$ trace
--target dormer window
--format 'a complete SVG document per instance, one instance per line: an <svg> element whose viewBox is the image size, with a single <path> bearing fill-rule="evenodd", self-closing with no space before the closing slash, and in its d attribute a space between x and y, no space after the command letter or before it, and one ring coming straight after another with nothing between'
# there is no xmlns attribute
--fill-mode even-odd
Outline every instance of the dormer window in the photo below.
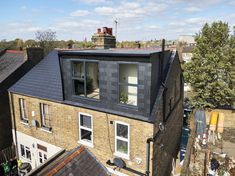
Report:
<svg viewBox="0 0 235 176"><path fill-rule="evenodd" d="M138 69L137 64L119 64L119 103L131 105L137 106L137 102L138 84Z"/></svg>
<svg viewBox="0 0 235 176"><path fill-rule="evenodd" d="M92 62L78 61L74 62L73 63L73 72L72 76L73 84L73 93L74 95L86 97L91 98L99 99L99 71L98 62Z"/></svg>

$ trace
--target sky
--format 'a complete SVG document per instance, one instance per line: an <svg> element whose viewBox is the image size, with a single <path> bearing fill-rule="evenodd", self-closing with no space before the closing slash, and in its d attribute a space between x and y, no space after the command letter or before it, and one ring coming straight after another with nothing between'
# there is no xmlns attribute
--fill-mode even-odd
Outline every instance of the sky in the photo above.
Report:
<svg viewBox="0 0 235 176"><path fill-rule="evenodd" d="M215 21L221 20L228 23L230 27L235 26L235 0L147 0L95 0L1 0L0 23L0 40L12 40L16 38L20 38L24 40L35 38L35 32L43 30L51 30L56 32L57 40L83 40L85 39L90 40L92 35L98 28L106 26L115 28L114 20L118 20L117 29L117 41L141 41L159 39L165 38L169 40L177 39L181 35L193 35L199 32L202 27L206 22L211 23Z"/></svg>

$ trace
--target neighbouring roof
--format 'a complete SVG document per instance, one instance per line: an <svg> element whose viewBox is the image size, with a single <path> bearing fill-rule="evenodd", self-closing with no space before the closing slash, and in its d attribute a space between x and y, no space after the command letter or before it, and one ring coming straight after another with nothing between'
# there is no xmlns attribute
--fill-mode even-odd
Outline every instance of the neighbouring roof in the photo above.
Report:
<svg viewBox="0 0 235 176"><path fill-rule="evenodd" d="M6 79L9 76L19 67L23 64L26 60L24 53L22 51L8 50L4 51L3 49L0 49L2 52L2 54L0 56L0 83Z"/></svg>
<svg viewBox="0 0 235 176"><path fill-rule="evenodd" d="M153 54L161 51L161 48L156 49L156 48L152 49L103 49L85 50L61 50L59 51L59 55L77 55L94 56L98 56L115 57L148 57Z"/></svg>
<svg viewBox="0 0 235 176"><path fill-rule="evenodd" d="M50 52L48 56L47 56L18 81L9 89L10 91L23 94L28 95L35 97L47 99L57 101L63 101L62 83L61 78L60 68L59 64L58 51L54 50L55 51Z"/></svg>
<svg viewBox="0 0 235 176"><path fill-rule="evenodd" d="M43 165L46 167L42 168L39 167L40 171L38 173L37 169L33 172L37 172L33 175L42 176L48 175L51 176L90 176L94 175L99 176L108 176L110 175L108 171L95 157L89 150L82 146L78 147L73 149L74 150L68 151L66 152L50 163Z"/></svg>
<svg viewBox="0 0 235 176"><path fill-rule="evenodd" d="M179 37L178 41L181 42L185 42L189 44L195 44L196 43L195 40L195 36L191 35L183 35L179 36Z"/></svg>

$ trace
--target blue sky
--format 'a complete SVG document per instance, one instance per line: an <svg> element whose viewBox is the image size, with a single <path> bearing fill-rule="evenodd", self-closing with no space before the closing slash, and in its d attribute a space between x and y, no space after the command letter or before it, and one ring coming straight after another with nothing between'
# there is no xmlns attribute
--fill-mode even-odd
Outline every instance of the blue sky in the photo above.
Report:
<svg viewBox="0 0 235 176"><path fill-rule="evenodd" d="M71 40L83 40L87 37L88 41L97 28L105 26L114 27L114 19L118 19L118 41L129 40L145 40L166 38L167 39L176 39L181 35L188 35L197 33L205 22L209 23L220 20L228 22L231 27L235 25L235 0L206 0L202 1L198 0L137 0L133 1L127 0L119 0L115 1L107 0L4 0L1 2L0 21L0 40L5 39L9 40L19 38L26 40L35 38L35 32L39 30L46 30L50 29L56 31L57 39Z"/></svg>

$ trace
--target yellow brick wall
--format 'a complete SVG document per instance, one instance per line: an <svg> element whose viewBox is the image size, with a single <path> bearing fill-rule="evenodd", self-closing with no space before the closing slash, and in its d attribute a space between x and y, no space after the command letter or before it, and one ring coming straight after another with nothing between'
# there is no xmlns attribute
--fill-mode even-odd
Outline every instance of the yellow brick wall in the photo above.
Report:
<svg viewBox="0 0 235 176"><path fill-rule="evenodd" d="M107 160L115 158L113 154L115 150L115 121L119 121L127 123L130 125L130 160L125 160L128 167L132 168L144 173L146 164L145 160L146 156L146 139L153 136L153 124L123 117L117 115L109 114L88 109L67 105L30 97L20 95L16 94L13 94L13 98L14 108L16 123L16 130L62 148L71 149L79 145L78 142L79 137L78 120L78 113L81 112L89 114L93 116L93 140L94 148L88 147L91 152L104 164L105 164ZM33 119L34 119L41 123L40 116L40 109L39 104L43 103L50 105L51 123L53 132L51 133L46 132L38 128L26 125L21 123L20 119L19 98L25 98L26 103L27 112L30 124ZM135 157L143 159L142 160L141 164L137 164ZM32 111L35 111L35 115L36 116L32 117ZM129 172L125 172L129 175L133 175ZM110 124L110 121L113 121L113 124Z"/></svg>

